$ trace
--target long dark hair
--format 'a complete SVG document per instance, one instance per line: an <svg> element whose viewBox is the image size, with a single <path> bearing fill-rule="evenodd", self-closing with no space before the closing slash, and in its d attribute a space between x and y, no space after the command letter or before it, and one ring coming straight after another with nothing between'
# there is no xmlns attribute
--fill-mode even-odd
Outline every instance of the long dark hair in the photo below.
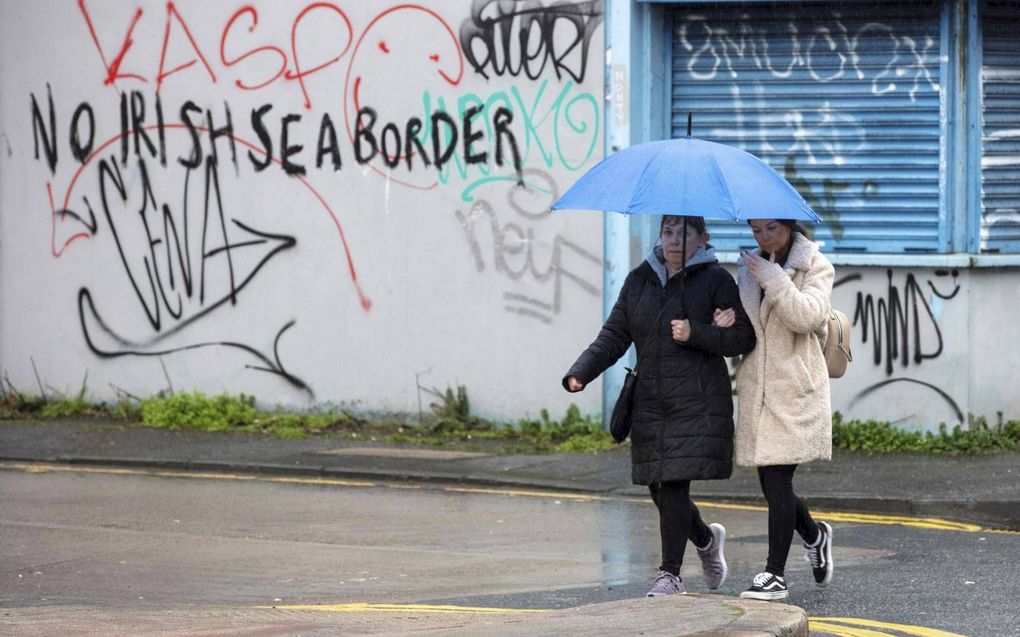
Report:
<svg viewBox="0 0 1020 637"><path fill-rule="evenodd" d="M796 220L780 219L773 219L771 220L784 225L790 229L792 233L801 233L805 238L809 239L813 238L811 232L799 224ZM748 220L748 224L749 226L752 220Z"/></svg>

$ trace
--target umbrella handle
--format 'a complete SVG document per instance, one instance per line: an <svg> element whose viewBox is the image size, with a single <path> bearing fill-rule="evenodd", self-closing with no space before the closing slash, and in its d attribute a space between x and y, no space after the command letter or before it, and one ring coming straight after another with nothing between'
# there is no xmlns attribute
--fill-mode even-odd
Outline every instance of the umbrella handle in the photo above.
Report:
<svg viewBox="0 0 1020 637"><path fill-rule="evenodd" d="M676 315L676 320L684 320L687 318L685 305L686 270L687 252L686 254L687 242L687 224L686 217L682 217L682 249L683 259L681 267L680 306ZM688 115L688 126L690 126L690 112Z"/></svg>

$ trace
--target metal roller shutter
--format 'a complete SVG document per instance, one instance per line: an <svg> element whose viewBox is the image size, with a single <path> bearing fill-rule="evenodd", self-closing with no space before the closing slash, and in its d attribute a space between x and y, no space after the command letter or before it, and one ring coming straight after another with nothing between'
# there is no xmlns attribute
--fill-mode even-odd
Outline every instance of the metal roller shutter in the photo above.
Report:
<svg viewBox="0 0 1020 637"><path fill-rule="evenodd" d="M936 2L885 2L851 5L833 3L682 5L673 10L671 94L672 137L686 135L687 112L693 113L693 136L734 145L763 158L793 184L826 222L815 227L815 236L827 251L891 253L944 251L948 246L948 231L940 217L940 9ZM754 245L746 226L712 222L713 243L724 251Z"/></svg>
<svg viewBox="0 0 1020 637"><path fill-rule="evenodd" d="M983 37L981 76L982 87L981 230L980 250L984 252L1020 252L1020 1L992 1L983 3L981 9Z"/></svg>

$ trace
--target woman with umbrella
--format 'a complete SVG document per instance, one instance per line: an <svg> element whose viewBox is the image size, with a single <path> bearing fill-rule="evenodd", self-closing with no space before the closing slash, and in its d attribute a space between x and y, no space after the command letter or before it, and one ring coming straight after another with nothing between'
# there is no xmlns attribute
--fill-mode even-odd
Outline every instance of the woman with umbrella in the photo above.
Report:
<svg viewBox="0 0 1020 637"><path fill-rule="evenodd" d="M815 521L803 501L793 492L793 476L798 464L831 457L831 416L829 376L820 344L830 309L834 268L795 220L755 219L748 221L761 252L745 252L739 261L738 282L741 302L746 310L757 339L757 347L743 359L736 375L739 410L736 440L736 463L757 468L760 484L767 501L769 549L765 570L754 577L751 587L741 597L770 600L789 597L784 571L795 528L802 538L817 586L827 586L833 574L831 525ZM724 326L732 322L726 315L718 321Z"/></svg>
<svg viewBox="0 0 1020 637"><path fill-rule="evenodd" d="M647 595L656 596L687 592L679 575L688 539L697 547L708 589L718 589L728 573L724 554L725 528L720 524L706 525L690 497L690 480L725 479L731 476L733 448L733 409L730 378L724 357L748 353L755 345L755 334L743 310L733 278L718 263L708 240L703 217L668 216L662 218L659 241L643 263L628 274L616 303L595 341L583 352L562 380L567 391L578 392L615 363L633 342L637 352L637 375L631 424L632 481L648 487L659 512L662 563ZM730 327L724 330L712 322L723 319Z"/></svg>

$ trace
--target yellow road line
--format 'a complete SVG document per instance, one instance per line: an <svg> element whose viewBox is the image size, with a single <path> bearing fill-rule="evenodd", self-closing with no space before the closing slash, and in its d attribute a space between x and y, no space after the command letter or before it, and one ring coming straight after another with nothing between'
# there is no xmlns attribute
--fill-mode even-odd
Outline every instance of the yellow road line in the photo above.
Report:
<svg viewBox="0 0 1020 637"><path fill-rule="evenodd" d="M817 632L823 632L839 637L891 637L890 633L871 630L821 622L809 618L809 631L812 635Z"/></svg>
<svg viewBox="0 0 1020 637"><path fill-rule="evenodd" d="M814 513L830 521L865 524L899 525L927 529L969 532L994 532L978 525L928 517L915 517L875 514L819 511ZM607 496L562 492L476 487L445 487L443 491L484 494L496 494L514 497L533 497L563 499L582 502L589 501L635 501L635 497ZM767 506L745 504L699 501L695 504L700 508L757 512L767 512ZM1020 534L1016 531L999 531L1008 534ZM644 504L647 500L639 499Z"/></svg>
<svg viewBox="0 0 1020 637"><path fill-rule="evenodd" d="M827 521L831 521L870 524L899 525L940 530L971 532L981 532L985 530L978 525L935 518L875 514L816 511L812 511L812 516L823 518Z"/></svg>
<svg viewBox="0 0 1020 637"><path fill-rule="evenodd" d="M629 498L616 498L587 494L568 492L538 491L532 490L478 487L442 487L441 490L449 492L497 495L504 495L514 497L524 497L547 498L563 499L582 502L593 501L620 500L629 500Z"/></svg>
<svg viewBox="0 0 1020 637"><path fill-rule="evenodd" d="M340 613L369 612L409 612L443 614L538 614L552 612L545 609L523 609L442 605L406 604L385 604L349 603L349 604L319 605L281 605L269 607L261 606L257 608L273 608L279 610L292 610Z"/></svg>
<svg viewBox="0 0 1020 637"><path fill-rule="evenodd" d="M812 511L812 515L824 518L828 521L869 524L901 525L922 528L971 532L997 532L993 530L985 529L978 525L935 518L846 512ZM697 506L701 508L709 508L764 512L768 510L766 506L696 501ZM1014 531L999 531L1008 534L1016 534L1020 532Z"/></svg>
<svg viewBox="0 0 1020 637"><path fill-rule="evenodd" d="M373 482L310 477L306 478L250 474L168 470L111 467L67 466L48 464L36 464L0 463L0 468L21 471L29 473L77 473L109 475L153 476L158 477L244 481L256 481L280 483L360 487L371 487L380 486Z"/></svg>
<svg viewBox="0 0 1020 637"><path fill-rule="evenodd" d="M1020 535L1020 531L1011 530L1003 529L983 529L983 532L991 534L1017 535Z"/></svg>
<svg viewBox="0 0 1020 637"><path fill-rule="evenodd" d="M937 518L844 512L812 511L812 515L830 521L864 524L897 525L929 529L968 532L994 532L978 525L941 519ZM698 508L708 508L764 512L768 510L766 506L696 501ZM1014 531L1005 531L1005 533L1019 533Z"/></svg>
<svg viewBox="0 0 1020 637"><path fill-rule="evenodd" d="M649 500L640 497L619 495L609 496L547 490L446 486L438 485L426 486L400 483L309 477L293 477L256 474L202 472L194 471L53 464L49 463L0 463L0 469L16 470L31 473L75 473L146 476L177 478L266 482L288 484L421 490L427 488L445 492L565 500L577 502L620 502L650 504ZM858 524L895 525L932 530L1020 535L1018 531L987 529L978 525L935 518L876 514L818 511L812 513L829 521ZM756 512L767 512L767 506L697 500L699 508Z"/></svg>
<svg viewBox="0 0 1020 637"><path fill-rule="evenodd" d="M926 627L898 624L866 619L847 617L809 617L809 629L828 632L841 637L889 637L889 633L869 630L860 627L876 628L917 637L967 637L960 634L943 631Z"/></svg>

